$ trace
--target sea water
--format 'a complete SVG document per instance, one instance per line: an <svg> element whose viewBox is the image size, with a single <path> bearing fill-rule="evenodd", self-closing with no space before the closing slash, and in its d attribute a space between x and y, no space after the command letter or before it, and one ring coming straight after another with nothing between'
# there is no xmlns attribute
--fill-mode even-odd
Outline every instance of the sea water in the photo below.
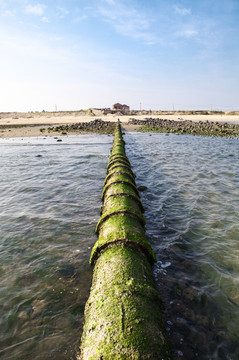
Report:
<svg viewBox="0 0 239 360"><path fill-rule="evenodd" d="M93 134L76 136L0 139L1 172L0 184L0 358L17 360L44 359L64 360L75 359L82 330L84 306L89 294L92 272L88 262L91 249L96 240L94 230L100 216L101 194L113 137ZM127 155L135 172L137 185L143 185L148 188L140 194L146 210L146 234L157 256L157 261L153 269L156 286L159 290L162 298L165 325L168 333L175 359L239 359L239 215L239 171L238 167L239 147L238 140L180 135L125 133Z"/></svg>
<svg viewBox="0 0 239 360"><path fill-rule="evenodd" d="M163 300L166 326L176 359L239 359L239 165L239 140L219 138L157 134L127 134L125 138L130 161L137 176L137 185L144 185L149 188L142 195L142 201L146 208L147 235L156 253L157 259L154 269L155 279Z"/></svg>

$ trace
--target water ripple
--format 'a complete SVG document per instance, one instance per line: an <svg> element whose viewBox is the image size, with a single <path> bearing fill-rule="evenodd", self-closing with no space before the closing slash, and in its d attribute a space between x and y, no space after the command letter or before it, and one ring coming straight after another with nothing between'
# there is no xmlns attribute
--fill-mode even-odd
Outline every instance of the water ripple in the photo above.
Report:
<svg viewBox="0 0 239 360"><path fill-rule="evenodd" d="M88 264L91 248L96 240L94 230L98 219L101 202L101 194L108 158L112 144L112 137L105 136L85 135L83 136L63 137L63 143L59 146L54 138L9 139L0 141L1 172L0 193L0 225L1 229L0 248L0 359L41 359L46 358L67 360L75 358L80 336L85 302L88 296L91 279L91 271Z"/></svg>
<svg viewBox="0 0 239 360"><path fill-rule="evenodd" d="M130 133L126 135L127 153L137 177L137 185L145 185L149 188L141 196L146 210L145 214L147 223L146 230L148 238L156 252L157 260L154 271L156 283L161 293L165 308L165 317L168 324L167 328L174 351L175 358L182 357L189 360L194 358L207 359L231 359L235 360L239 358L239 339L238 335L239 321L239 229L238 225L239 201L239 193L238 142L230 139L215 139L204 137L183 136L156 134L136 134Z"/></svg>

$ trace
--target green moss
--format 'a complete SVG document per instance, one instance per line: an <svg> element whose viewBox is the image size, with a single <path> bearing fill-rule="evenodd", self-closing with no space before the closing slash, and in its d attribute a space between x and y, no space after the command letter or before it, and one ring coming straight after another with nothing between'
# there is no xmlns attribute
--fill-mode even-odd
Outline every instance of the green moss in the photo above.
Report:
<svg viewBox="0 0 239 360"><path fill-rule="evenodd" d="M97 360L127 359L144 360L148 359L155 360L171 360L171 354L165 330L162 322L161 303L158 293L155 289L150 265L155 261L155 255L150 245L146 240L144 226L145 221L142 214L143 208L130 166L124 150L124 141L122 140L121 127L117 123L115 131L115 138L102 197L103 202L102 215L97 225L98 239L91 253L91 264L95 263L94 275L89 299L85 308L85 323L82 338L80 360Z"/></svg>
<svg viewBox="0 0 239 360"><path fill-rule="evenodd" d="M123 193L119 193L119 192L106 197L104 201L104 206L102 206L102 212L100 213L103 213L104 208L107 207L108 201L112 199L113 198L118 198L120 202L121 200L121 198L124 197L129 198L133 200L136 202L141 212L144 212L145 210L139 197L131 194Z"/></svg>
<svg viewBox="0 0 239 360"><path fill-rule="evenodd" d="M104 205L102 209L102 215L106 215L113 212L117 211L117 209L126 209L129 211L133 212L133 213L141 215L142 213L140 205L133 197L123 196L112 196L114 197L109 197L104 203Z"/></svg>
<svg viewBox="0 0 239 360"><path fill-rule="evenodd" d="M110 160L108 164L109 165L113 162L119 160L121 160L125 162L130 166L130 164L128 158L125 156L116 154L118 155L111 157L110 156Z"/></svg>
<svg viewBox="0 0 239 360"><path fill-rule="evenodd" d="M110 179L110 183L109 183L103 188L102 197L102 198L104 201L105 193L108 192L109 188L114 185L124 183L129 185L134 190L136 195L139 196L139 193L135 184L130 179L126 177L122 178L122 175L118 175L119 176L118 179L116 174L115 177ZM121 176L121 178L119 177Z"/></svg>
<svg viewBox="0 0 239 360"><path fill-rule="evenodd" d="M113 174L112 174L107 183L104 187L104 188L108 186L108 185L117 181L129 182L130 183L134 185L135 186L136 186L135 183L134 179L132 179L131 175L126 174L128 173L121 174L123 173L115 173Z"/></svg>
<svg viewBox="0 0 239 360"><path fill-rule="evenodd" d="M220 137L238 137L239 133L236 129L232 127L233 125L229 128L229 124L221 124L217 125L217 124L212 122L196 123L198 122L193 123L189 122L190 123L184 123L180 126L176 126L176 122L172 121L171 120L170 124L152 125L144 125L140 127L138 131L144 132L163 133L169 133L185 135L213 136ZM227 125L228 128L224 129L223 126Z"/></svg>
<svg viewBox="0 0 239 360"><path fill-rule="evenodd" d="M114 146L116 147L112 148L111 155L117 154L120 155L126 156L124 146L116 146L118 147Z"/></svg>
<svg viewBox="0 0 239 360"><path fill-rule="evenodd" d="M104 186L106 186L108 182L109 183L110 183L110 179L114 177L116 175L126 175L127 177L127 178L131 179L134 184L135 180L134 176L132 176L132 172L131 171L127 171L127 169L119 169L114 171L113 171L108 174L104 182Z"/></svg>
<svg viewBox="0 0 239 360"><path fill-rule="evenodd" d="M99 233L100 229L104 223L108 218L118 216L118 215L123 216L133 217L133 218L137 219L140 224L145 225L145 219L141 212L136 212L134 208L133 209L129 209L127 206L123 206L125 205L120 203L114 207L109 211L104 213L99 220L95 230L97 234Z"/></svg>
<svg viewBox="0 0 239 360"><path fill-rule="evenodd" d="M109 174L113 172L115 171L113 170L121 169L125 169L131 173L131 174L134 178L136 177L133 171L132 171L130 166L129 165L121 164L115 163L117 164L112 165L108 171L107 174Z"/></svg>
<svg viewBox="0 0 239 360"><path fill-rule="evenodd" d="M129 163L129 161L126 155L124 156L119 154L115 154L110 156L110 161L114 159L121 158L126 159Z"/></svg>
<svg viewBox="0 0 239 360"><path fill-rule="evenodd" d="M122 159L118 159L114 160L108 164L107 168L107 172L108 171L114 166L117 164L123 165L128 167L131 168L130 164L126 161Z"/></svg>
<svg viewBox="0 0 239 360"><path fill-rule="evenodd" d="M133 176L134 180L136 176L135 175L131 169L128 165L121 164L117 164L117 163L115 164L111 167L110 168L107 173L108 175L114 173L116 171L121 170L125 170Z"/></svg>
<svg viewBox="0 0 239 360"><path fill-rule="evenodd" d="M137 246L145 253L146 253L150 263L154 263L156 259L155 260L155 255L150 245L147 241L145 235L144 227L139 223L137 219L127 216L122 216L118 215L118 216L108 218L104 223L99 232L98 240L94 246L91 254L91 258L90 262L93 263L99 255L101 251L115 243L121 242L125 246L132 247L134 243L136 247Z"/></svg>
<svg viewBox="0 0 239 360"><path fill-rule="evenodd" d="M162 323L161 302L158 293L154 288L151 268L146 257L141 253L132 249L116 246L103 253L97 261L95 268L90 297L86 305L85 316L85 324L82 338L81 359L144 359L171 359L171 355L165 330Z"/></svg>
<svg viewBox="0 0 239 360"><path fill-rule="evenodd" d="M126 194L130 195L135 196L139 199L140 199L139 194L135 185L131 186L133 185L131 183L123 182L117 182L119 183L114 183L109 186L106 190L104 194L104 201L106 201L109 196L120 194Z"/></svg>

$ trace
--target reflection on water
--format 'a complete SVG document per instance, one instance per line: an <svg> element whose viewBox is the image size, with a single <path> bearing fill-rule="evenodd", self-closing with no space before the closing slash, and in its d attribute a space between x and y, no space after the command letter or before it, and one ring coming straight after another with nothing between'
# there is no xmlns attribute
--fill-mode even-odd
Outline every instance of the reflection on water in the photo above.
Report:
<svg viewBox="0 0 239 360"><path fill-rule="evenodd" d="M239 153L238 140L223 139L200 137L157 134L126 134L127 153L137 177L137 185L147 185L148 189L142 193L142 201L147 210L145 211L148 239L152 244L158 259L154 269L157 286L162 296L165 308L165 321L176 359L239 359L239 224L239 172L238 163Z"/></svg>
<svg viewBox="0 0 239 360"><path fill-rule="evenodd" d="M75 359L81 333L84 305L88 297L91 278L91 270L88 264L90 250L96 240L94 230L99 217L102 189L113 137L102 135L80 135L62 138L62 143L51 137L0 140L1 173L0 190L0 327L0 358L12 360L45 359L64 360ZM142 201L146 209L147 235L156 253L158 260L154 268L155 279L163 300L166 326L172 345L175 359L228 359L237 360L239 356L239 246L238 211L239 180L238 159L239 151L237 140L157 134L146 134L128 133L125 137L127 154L133 167L138 185L146 185L148 189L142 193Z"/></svg>

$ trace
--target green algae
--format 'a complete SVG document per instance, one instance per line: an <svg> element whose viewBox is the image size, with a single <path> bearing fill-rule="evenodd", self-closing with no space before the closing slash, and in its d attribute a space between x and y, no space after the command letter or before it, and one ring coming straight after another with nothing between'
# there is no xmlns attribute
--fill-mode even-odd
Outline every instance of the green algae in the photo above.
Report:
<svg viewBox="0 0 239 360"><path fill-rule="evenodd" d="M148 258L150 263L154 263L156 260L155 255L149 243L146 239L144 227L136 218L127 216L117 215L119 216L110 217L106 219L103 225L99 231L98 240L94 246L91 253L91 258L90 263L94 262L97 257L99 256L100 252L109 246L120 241L125 246L133 246L133 244L138 244L142 251L146 254Z"/></svg>
<svg viewBox="0 0 239 360"><path fill-rule="evenodd" d="M122 159L120 158L124 159L129 162L129 161L126 155L114 154L110 156L110 161L114 159L117 159L119 158Z"/></svg>
<svg viewBox="0 0 239 360"><path fill-rule="evenodd" d="M108 175L105 180L102 195L102 215L96 227L98 239L93 248L91 254L90 263L95 265L92 285L90 295L85 308L85 322L82 336L81 351L78 360L100 359L105 360L117 359L154 360L168 360L172 358L170 349L162 319L161 306L161 301L158 293L155 289L152 275L151 266L156 260L154 252L145 235L145 219L142 213L144 209L140 200L140 196L135 183L135 177L125 152L120 124L116 125L114 142L107 170Z"/></svg>
<svg viewBox="0 0 239 360"><path fill-rule="evenodd" d="M118 184L128 184L135 192L135 193L138 197L140 196L138 190L136 186L130 179L126 178L127 179L114 179L108 184L103 188L102 196L102 200L104 200L105 195L108 191L110 187L115 185ZM110 179L112 180L112 178Z"/></svg>
<svg viewBox="0 0 239 360"><path fill-rule="evenodd" d="M119 204L118 206L115 206L115 208L108 212L103 214L97 224L95 232L98 234L100 229L104 223L108 218L118 216L118 215L123 216L132 217L136 219L137 219L140 224L145 225L145 220L144 216L140 213L138 213L134 210L135 209L131 210L124 206Z"/></svg>
<svg viewBox="0 0 239 360"><path fill-rule="evenodd" d="M167 360L171 359L171 354L162 321L161 308L161 302L158 292L154 289L154 285L150 266L148 260L141 252L126 247L116 246L101 254L95 265L92 287L85 311L85 324L82 339L82 343L80 359L102 359L106 360L111 359L148 359L155 360L163 359Z"/></svg>
<svg viewBox="0 0 239 360"><path fill-rule="evenodd" d="M107 187L104 193L104 197L103 200L106 201L109 196L120 194L127 194L136 197L140 200L140 197L137 189L136 186L131 184L132 183L124 182L117 182L115 183L111 183L110 186Z"/></svg>
<svg viewBox="0 0 239 360"><path fill-rule="evenodd" d="M123 145L119 145L115 146L112 150L111 155L118 154L125 156L125 150Z"/></svg>
<svg viewBox="0 0 239 360"><path fill-rule="evenodd" d="M106 215L113 212L117 211L117 209L127 209L127 210L139 215L139 216L142 215L142 211L140 206L138 202L132 197L124 196L112 196L114 197L109 197L104 203L104 205L102 209L102 215Z"/></svg>
<svg viewBox="0 0 239 360"><path fill-rule="evenodd" d="M194 122L186 121L180 123L172 120L167 123L156 123L153 125L145 124L140 127L138 131L143 132L164 133L168 133L184 135L195 135L202 136L221 137L238 138L239 134L239 127L235 125L229 124L209 122Z"/></svg>
<svg viewBox="0 0 239 360"><path fill-rule="evenodd" d="M100 213L103 213L103 209L104 209L108 202L111 198L114 198L119 197L117 198L126 197L133 199L136 202L142 213L145 211L145 210L140 199L139 200L138 196L133 195L125 193L115 193L117 194L112 194L106 197L104 201L104 206L102 206L102 212Z"/></svg>
<svg viewBox="0 0 239 360"><path fill-rule="evenodd" d="M108 176L110 174L117 170L127 170L127 172L129 172L134 178L134 180L136 176L135 175L129 166L121 164L114 164L109 170L107 173Z"/></svg>
<svg viewBox="0 0 239 360"><path fill-rule="evenodd" d="M131 166L127 158L122 156L123 157L117 157L119 156L115 157L112 159L110 159L107 167L108 168L112 167L115 163L115 162L120 161L118 162L125 163L130 169L131 167Z"/></svg>
<svg viewBox="0 0 239 360"><path fill-rule="evenodd" d="M110 172L105 179L104 184L105 187L106 185L106 184L111 182L110 179L114 177L116 175L124 175L128 178L132 180L133 183L135 180L134 175L133 177L132 172L128 171L125 169L118 169L113 172Z"/></svg>
<svg viewBox="0 0 239 360"><path fill-rule="evenodd" d="M112 167L116 164L120 164L125 166L129 166L127 167L131 168L130 164L126 161L123 159L117 159L112 161L108 164L107 169L109 171L111 167Z"/></svg>
<svg viewBox="0 0 239 360"><path fill-rule="evenodd" d="M131 174L129 175L126 173L119 173L115 172L115 173L111 175L111 177L108 182L108 184L109 184L115 181L126 181L126 180L130 182L135 185L134 179L132 178Z"/></svg>

